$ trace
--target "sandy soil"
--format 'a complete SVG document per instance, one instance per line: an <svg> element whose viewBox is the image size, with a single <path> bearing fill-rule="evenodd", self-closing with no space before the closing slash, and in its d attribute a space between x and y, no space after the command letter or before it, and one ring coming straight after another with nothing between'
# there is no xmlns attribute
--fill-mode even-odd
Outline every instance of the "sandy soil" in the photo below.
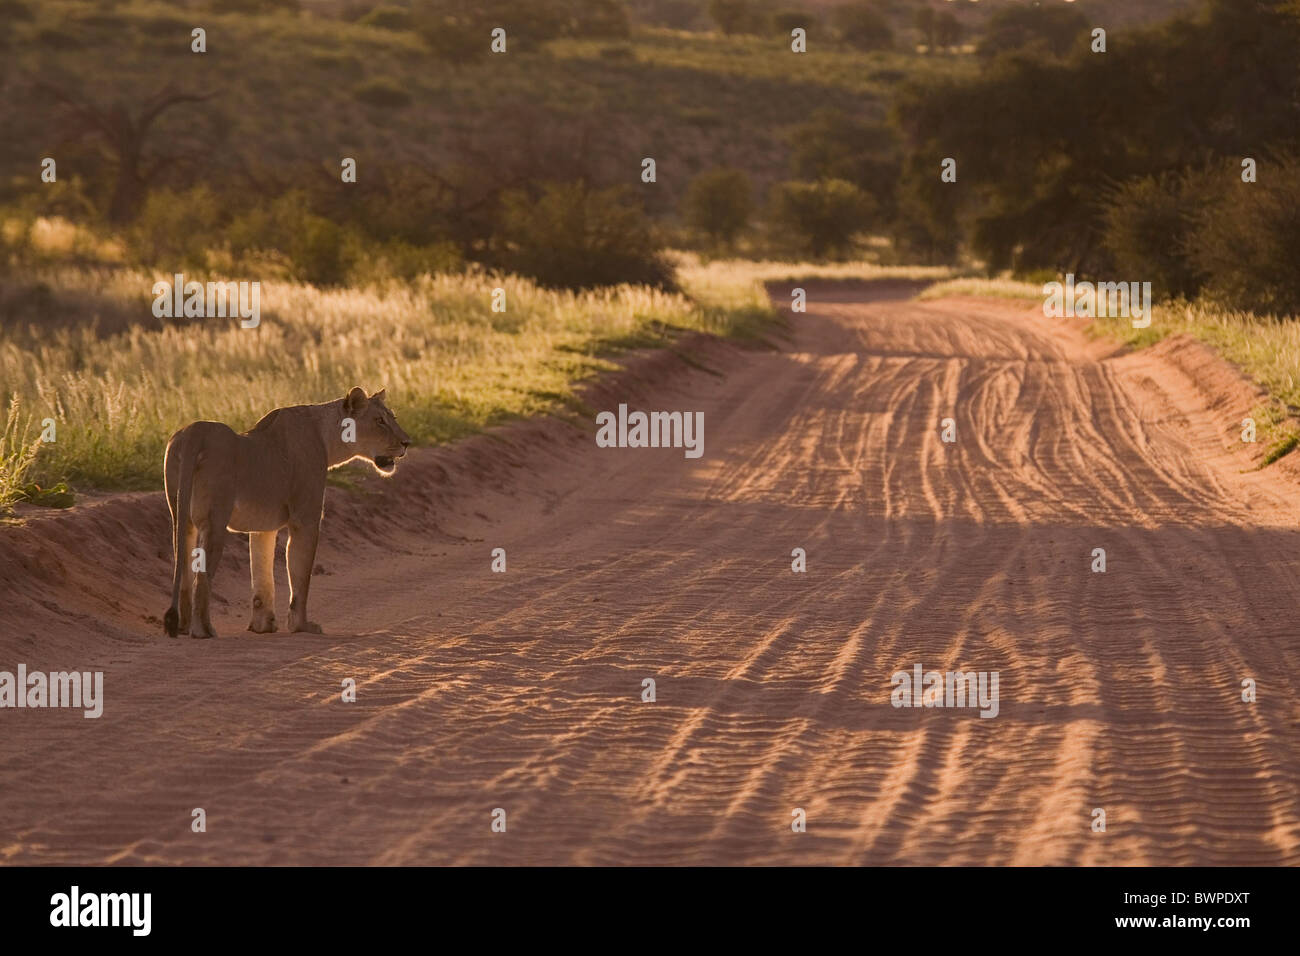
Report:
<svg viewBox="0 0 1300 956"><path fill-rule="evenodd" d="M705 457L688 461L679 450L597 449L591 425L537 421L413 456L392 481L367 480L365 493L330 490L311 610L329 635L248 634L248 554L228 555L217 580L219 640L165 639L159 621L169 598L168 517L161 495L108 496L0 531L0 668L104 670L106 711L98 721L64 710L0 710L0 860L15 863L479 863L1300 864L1300 652L1294 620L1300 601L1300 493L1285 468L1255 471L1237 425L1257 396L1228 366L1188 340L1121 357L1022 306L978 300L907 301L908 289L812 287L809 310L777 349L746 349L695 338L677 354L643 356L590 392L591 406L704 411ZM1000 672L1000 712L891 707L891 673L922 667ZM508 572L490 573L494 547L507 549ZM1258 703L1241 702L1242 679L1258 680ZM955 418L957 443L940 442L940 420ZM207 833L191 833L192 808L206 809ZM791 572L794 547L807 549L807 573ZM807 811L807 833L791 832L793 808ZM358 682L357 703L339 700L346 677ZM1096 547L1107 550L1107 572L1089 571ZM1091 832L1093 808L1107 812L1107 832ZM507 810L507 832L491 832L496 807ZM656 702L642 702L642 679L656 680Z"/></svg>

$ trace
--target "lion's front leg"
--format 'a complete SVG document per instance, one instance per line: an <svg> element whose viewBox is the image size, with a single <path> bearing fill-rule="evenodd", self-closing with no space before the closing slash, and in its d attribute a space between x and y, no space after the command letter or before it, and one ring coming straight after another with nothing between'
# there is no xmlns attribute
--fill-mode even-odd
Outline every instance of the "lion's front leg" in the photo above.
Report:
<svg viewBox="0 0 1300 956"><path fill-rule="evenodd" d="M274 562L278 531L254 532L249 534L250 565L252 584L252 615L248 630L257 633L271 633L276 631L275 603Z"/></svg>
<svg viewBox="0 0 1300 956"><path fill-rule="evenodd" d="M307 603L311 577L319 536L319 521L306 525L290 525L289 537L286 550L290 584L290 603L289 630L322 633L320 626L307 620Z"/></svg>

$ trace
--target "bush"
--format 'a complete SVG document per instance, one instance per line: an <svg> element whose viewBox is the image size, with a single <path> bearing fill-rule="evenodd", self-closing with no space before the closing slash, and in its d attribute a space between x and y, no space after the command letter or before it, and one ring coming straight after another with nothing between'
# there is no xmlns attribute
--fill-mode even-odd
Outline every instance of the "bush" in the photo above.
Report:
<svg viewBox="0 0 1300 956"><path fill-rule="evenodd" d="M945 49L955 46L960 42L962 35L962 28L960 22L950 10L944 10L935 17L935 49Z"/></svg>
<svg viewBox="0 0 1300 956"><path fill-rule="evenodd" d="M724 34L731 35L759 32L762 28L761 17L751 0L710 0L708 7L709 16Z"/></svg>
<svg viewBox="0 0 1300 956"><path fill-rule="evenodd" d="M877 206L871 196L853 184L841 179L829 179L813 182L785 182L774 188L772 199L772 218L775 225L800 237L808 251L815 257L841 253L847 250L854 234L866 228Z"/></svg>
<svg viewBox="0 0 1300 956"><path fill-rule="evenodd" d="M307 213L294 233L288 249L293 262L293 273L297 279L319 286L333 286L346 284L353 265L358 257L356 247L345 230L330 219Z"/></svg>
<svg viewBox="0 0 1300 956"><path fill-rule="evenodd" d="M887 126L857 119L835 108L822 108L815 111L806 123L796 128L791 138L792 151L791 160L793 174L801 180L844 179L869 192L885 212L893 210L900 173L900 162L895 134Z"/></svg>
<svg viewBox="0 0 1300 956"><path fill-rule="evenodd" d="M210 238L217 232L222 207L216 195L204 185L182 192L162 188L151 192L142 204L140 213L127 233L128 257L137 264L175 271L204 268Z"/></svg>
<svg viewBox="0 0 1300 956"><path fill-rule="evenodd" d="M808 30L816 25L816 16L805 11L791 10L774 12L771 19L774 31L787 35L797 28Z"/></svg>
<svg viewBox="0 0 1300 956"><path fill-rule="evenodd" d="M1088 33L1090 22L1084 14L1071 8L1034 7L1006 7L995 12L989 19L976 51L982 56L993 56L1006 51L1022 49L1038 49L1050 55L1062 56L1068 53L1078 38Z"/></svg>
<svg viewBox="0 0 1300 956"><path fill-rule="evenodd" d="M256 207L235 218L225 232L225 237L235 261L245 262L263 256L281 260L287 257L289 275L318 286L346 284L361 256L361 241L352 231L313 211L305 194L296 191L283 194L267 206Z"/></svg>
<svg viewBox="0 0 1300 956"><path fill-rule="evenodd" d="M836 8L833 15L833 21L843 41L860 50L888 49L893 46L893 35L887 19L872 3L856 3L841 6Z"/></svg>
<svg viewBox="0 0 1300 956"><path fill-rule="evenodd" d="M50 50L68 50L79 49L83 46L83 42L78 36L53 28L43 28L36 33L35 40L37 45Z"/></svg>
<svg viewBox="0 0 1300 956"><path fill-rule="evenodd" d="M395 81L387 78L376 78L363 83L354 90L354 96L366 105L386 109L397 109L409 106L412 100L409 92Z"/></svg>
<svg viewBox="0 0 1300 956"><path fill-rule="evenodd" d="M636 62L637 58L635 50L630 44L619 44L615 45L602 46L598 52L600 57L605 60L627 62Z"/></svg>
<svg viewBox="0 0 1300 956"><path fill-rule="evenodd" d="M512 271L531 278L543 286L579 289L628 283L671 289L676 287L672 264L665 258L648 217L625 186L593 191L581 183L547 184L539 198L523 190L508 193L503 200L503 233L509 247L502 264Z"/></svg>
<svg viewBox="0 0 1300 956"><path fill-rule="evenodd" d="M701 18L701 7L697 0L630 0L631 11L639 23L679 30L693 30L699 26Z"/></svg>
<svg viewBox="0 0 1300 956"><path fill-rule="evenodd" d="M507 49L511 52L533 52L550 40L564 36L608 38L626 38L631 33L626 9L616 0L528 0L527 4L514 0L429 0L421 5L417 29L428 45L439 57L454 62L469 62L490 54L491 31L498 26L506 30Z"/></svg>
<svg viewBox="0 0 1300 956"><path fill-rule="evenodd" d="M225 13L256 14L278 12L299 12L301 8L300 0L211 0L208 7L215 12Z"/></svg>
<svg viewBox="0 0 1300 956"><path fill-rule="evenodd" d="M1104 220L1104 242L1118 277L1131 281L1150 281L1157 299L1175 296L1192 297L1201 289L1202 275L1188 258L1192 235L1202 212L1211 199L1212 184L1207 175L1170 173L1134 179L1120 185L1108 196Z"/></svg>
<svg viewBox="0 0 1300 956"><path fill-rule="evenodd" d="M388 5L380 5L359 18L358 23L362 25L383 29L398 31L410 30L412 24L411 12L406 8Z"/></svg>
<svg viewBox="0 0 1300 956"><path fill-rule="evenodd" d="M571 14L572 18L564 32L569 35L582 37L605 38L625 38L630 36L630 22L626 8L617 0L583 0Z"/></svg>
<svg viewBox="0 0 1300 956"><path fill-rule="evenodd" d="M1264 314L1300 317L1300 156L1260 162L1257 183L1242 183L1238 170L1225 172L1223 189L1201 212L1188 249L1193 265L1205 275L1204 293L1209 298L1228 307Z"/></svg>
<svg viewBox="0 0 1300 956"><path fill-rule="evenodd" d="M896 249L911 260L930 265L952 264L956 261L961 245L962 231L956 216L954 193L927 171L921 176L913 169L901 180L896 200L896 216L892 229Z"/></svg>
<svg viewBox="0 0 1300 956"><path fill-rule="evenodd" d="M700 173L689 184L683 202L683 212L688 225L709 235L714 241L730 244L746 226L753 211L752 187L748 175L734 168L720 167Z"/></svg>
<svg viewBox="0 0 1300 956"><path fill-rule="evenodd" d="M0 19L7 22L30 21L34 19L33 13L29 6L20 0L0 0Z"/></svg>
<svg viewBox="0 0 1300 956"><path fill-rule="evenodd" d="M367 243L359 263L350 270L352 282L377 281L395 278L409 281L423 274L432 275L462 271L464 263L456 244L444 241L425 245L417 245L398 239L391 239L381 243Z"/></svg>
<svg viewBox="0 0 1300 956"><path fill-rule="evenodd" d="M468 63L486 56L489 52L489 34L478 17L469 12L457 13L442 9L438 9L422 18L417 28L420 35L433 53L440 59L453 63Z"/></svg>

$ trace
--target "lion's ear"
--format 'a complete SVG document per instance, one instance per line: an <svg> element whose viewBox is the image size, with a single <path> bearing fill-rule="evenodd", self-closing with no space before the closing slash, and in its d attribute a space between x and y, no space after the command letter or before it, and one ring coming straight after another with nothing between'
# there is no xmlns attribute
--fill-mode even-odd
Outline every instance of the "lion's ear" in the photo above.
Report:
<svg viewBox="0 0 1300 956"><path fill-rule="evenodd" d="M344 406L346 411L352 414L359 412L365 405L367 400L365 390L358 386L352 388L344 400Z"/></svg>
<svg viewBox="0 0 1300 956"><path fill-rule="evenodd" d="M380 402L384 402L386 398L386 387L370 396L371 400L376 400Z"/></svg>

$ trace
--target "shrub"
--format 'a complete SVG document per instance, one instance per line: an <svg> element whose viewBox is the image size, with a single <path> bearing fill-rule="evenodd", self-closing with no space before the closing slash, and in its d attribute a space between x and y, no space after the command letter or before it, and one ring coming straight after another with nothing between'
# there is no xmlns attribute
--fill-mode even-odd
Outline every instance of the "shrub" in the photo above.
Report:
<svg viewBox="0 0 1300 956"><path fill-rule="evenodd" d="M20 0L0 0L0 19L6 22L27 21L33 20L34 16L30 7Z"/></svg>
<svg viewBox="0 0 1300 956"><path fill-rule="evenodd" d="M612 61L635 62L637 58L635 50L630 44L619 44L615 45L602 46L599 51L599 56L603 59Z"/></svg>
<svg viewBox="0 0 1300 956"><path fill-rule="evenodd" d="M135 29L146 36L163 39L184 38L184 45L188 47L188 38L192 27L185 19L168 14L156 16L142 17L135 20L134 25Z"/></svg>
<svg viewBox="0 0 1300 956"><path fill-rule="evenodd" d="M411 12L406 8L389 5L380 5L362 16L357 22L362 25L383 29L398 31L410 30L412 24Z"/></svg>
<svg viewBox="0 0 1300 956"><path fill-rule="evenodd" d="M515 0L429 0L421 4L417 29L431 49L441 58L454 62L469 62L489 55L491 29L505 27L509 52L533 52L548 41L563 36L573 36L626 38L631 31L626 11L616 0L530 0L526 4Z"/></svg>
<svg viewBox="0 0 1300 956"><path fill-rule="evenodd" d="M1188 258L1191 237L1201 213L1212 196L1205 176L1173 172L1138 178L1121 184L1107 198L1104 220L1104 242L1118 276L1135 281L1150 281L1158 299L1173 296L1192 297L1200 290L1202 275Z"/></svg>
<svg viewBox="0 0 1300 956"><path fill-rule="evenodd" d="M893 35L887 19L872 3L854 3L837 7L833 14L833 21L842 40L857 49L866 50L888 49L893 46Z"/></svg>
<svg viewBox="0 0 1300 956"><path fill-rule="evenodd" d="M410 105L412 99L408 91L391 78L373 78L363 83L354 90L354 96L366 105L386 109L403 108Z"/></svg>
<svg viewBox="0 0 1300 956"><path fill-rule="evenodd" d="M287 248L293 262L293 273L295 277L317 286L333 286L345 284L357 257L356 247L347 232L333 221L313 214L306 214Z"/></svg>
<svg viewBox="0 0 1300 956"><path fill-rule="evenodd" d="M36 32L36 44L50 50L67 50L78 49L83 46L83 42L78 36L53 28L43 28Z"/></svg>
<svg viewBox="0 0 1300 956"><path fill-rule="evenodd" d="M1205 274L1204 293L1212 300L1232 308L1282 316L1300 316L1300 157L1293 156L1260 163L1258 183L1242 183L1238 171L1225 172L1223 187L1215 199L1200 212L1188 249L1193 265Z"/></svg>
<svg viewBox="0 0 1300 956"><path fill-rule="evenodd" d="M960 22L950 10L944 10L936 16L935 25L935 49L945 49L955 46L961 41L962 29Z"/></svg>
<svg viewBox="0 0 1300 956"><path fill-rule="evenodd" d="M649 219L625 186L593 191L582 183L546 184L539 198L523 190L508 193L503 200L503 232L509 246L503 265L546 286L578 289L631 283L670 289L676 287L672 266L663 254Z"/></svg>
<svg viewBox="0 0 1300 956"><path fill-rule="evenodd" d="M900 163L895 135L890 128L870 121L860 120L834 108L822 108L815 111L806 123L796 128L791 138L792 151L791 162L794 175L802 180L844 179L868 191L885 210L892 209L900 173Z"/></svg>
<svg viewBox="0 0 1300 956"><path fill-rule="evenodd" d="M991 14L976 51L982 56L993 56L1006 51L1030 48L1036 48L1051 55L1062 56L1068 53L1078 38L1088 32L1090 22L1084 14L1071 8L1006 7Z"/></svg>
<svg viewBox="0 0 1300 956"><path fill-rule="evenodd" d="M630 22L626 8L617 0L584 0L572 10L570 20L564 32L570 35L600 38L627 38L630 34Z"/></svg>
<svg viewBox="0 0 1300 956"><path fill-rule="evenodd" d="M298 12L301 8L300 0L211 0L208 7L215 12L226 13L255 14L277 12Z"/></svg>
<svg viewBox="0 0 1300 956"><path fill-rule="evenodd" d="M236 217L225 231L225 238L236 261L247 262L265 255L282 263L287 258L287 271L293 277L318 286L341 285L347 281L361 257L361 241L353 232L313 210L305 194L296 191L282 194L268 206L254 208Z"/></svg>
<svg viewBox="0 0 1300 956"><path fill-rule="evenodd" d="M727 167L719 167L699 174L689 184L683 202L683 212L688 225L707 234L716 241L730 244L746 226L753 211L752 187L748 176L742 171Z"/></svg>
<svg viewBox="0 0 1300 956"><path fill-rule="evenodd" d="M215 233L221 213L221 205L216 195L204 185L182 192L166 189L155 190L148 195L127 234L127 255L136 264L176 271L203 268L210 238Z"/></svg>
<svg viewBox="0 0 1300 956"><path fill-rule="evenodd" d="M854 234L866 228L876 207L872 197L853 184L841 179L829 179L812 182L784 182L775 187L772 198L772 218L775 225L798 236L811 254L816 257L840 253L847 249Z"/></svg>
<svg viewBox="0 0 1300 956"><path fill-rule="evenodd" d="M701 7L697 0L631 0L631 8L638 22L680 30L691 30L698 27L701 19Z"/></svg>
<svg viewBox="0 0 1300 956"><path fill-rule="evenodd" d="M761 28L761 17L750 0L709 0L708 13L711 19L724 34L732 35L758 32Z"/></svg>
<svg viewBox="0 0 1300 956"><path fill-rule="evenodd" d="M816 17L806 11L794 10L783 10L773 14L771 20L774 31L779 33L789 35L795 28L811 29L816 23Z"/></svg>
<svg viewBox="0 0 1300 956"><path fill-rule="evenodd" d="M458 248L454 243L445 241L424 245L418 245L398 239L391 239L381 243L367 243L358 263L350 271L350 277L354 283L390 279L412 280L424 274L434 275L462 271L464 264Z"/></svg>
<svg viewBox="0 0 1300 956"><path fill-rule="evenodd" d="M952 264L956 259L961 246L962 231L956 217L954 195L951 190L945 189L937 177L929 175L920 176L913 172L901 180L896 201L897 212L892 229L896 249L914 261L921 261L928 265Z"/></svg>

